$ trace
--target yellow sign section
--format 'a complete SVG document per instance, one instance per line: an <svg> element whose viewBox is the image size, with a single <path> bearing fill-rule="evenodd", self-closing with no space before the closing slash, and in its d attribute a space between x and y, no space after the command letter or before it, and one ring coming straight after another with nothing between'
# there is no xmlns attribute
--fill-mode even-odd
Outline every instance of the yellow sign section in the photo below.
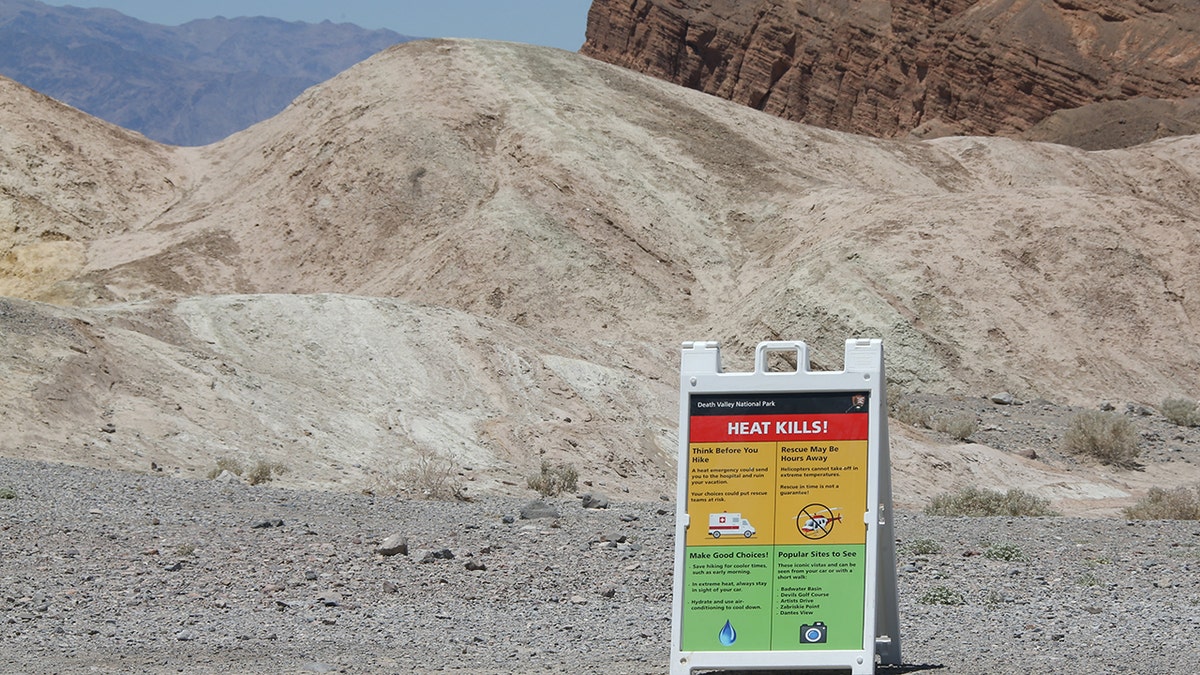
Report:
<svg viewBox="0 0 1200 675"><path fill-rule="evenodd" d="M867 499L868 442L864 440L844 441L795 442L780 443L774 543L779 545L802 544L863 544L866 540L866 528L863 516Z"/></svg>
<svg viewBox="0 0 1200 675"><path fill-rule="evenodd" d="M770 543L775 539L775 513L774 476L776 469L775 443L698 443L690 445L688 510L694 520L687 533L687 544L692 545L710 545L719 544L740 545Z"/></svg>

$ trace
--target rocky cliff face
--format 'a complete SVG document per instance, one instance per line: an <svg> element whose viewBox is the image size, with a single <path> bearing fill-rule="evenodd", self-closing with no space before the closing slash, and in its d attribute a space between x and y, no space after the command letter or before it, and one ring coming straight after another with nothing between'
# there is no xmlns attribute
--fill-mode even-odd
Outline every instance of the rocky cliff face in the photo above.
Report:
<svg viewBox="0 0 1200 675"><path fill-rule="evenodd" d="M585 54L804 123L877 136L971 134L1016 136L1057 111L1136 97L1171 99L1200 95L1200 3L1175 0L594 0L589 14Z"/></svg>

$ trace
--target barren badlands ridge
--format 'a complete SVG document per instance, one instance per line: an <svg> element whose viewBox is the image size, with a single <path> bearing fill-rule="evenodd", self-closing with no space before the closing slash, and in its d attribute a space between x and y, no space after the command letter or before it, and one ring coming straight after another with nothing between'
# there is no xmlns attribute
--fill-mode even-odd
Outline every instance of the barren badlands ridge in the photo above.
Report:
<svg viewBox="0 0 1200 675"><path fill-rule="evenodd" d="M282 114L214 145L192 148L159 146L6 81L0 105L3 331L4 455L202 478L220 457L282 462L282 485L359 491L420 452L460 465L468 493L528 494L524 479L545 460L575 462L584 479L613 492L650 499L673 492L679 343L686 340L718 340L727 370L747 370L754 344L766 339L800 339L813 347L814 368L836 368L847 337L883 337L892 391L974 404L998 390L1053 406L1147 405L1200 391L1197 252L1200 248L1196 137L1184 136L1102 153L998 138L956 137L925 141L881 140L795 124L577 55L520 44L428 40L391 49L308 91ZM1136 471L1114 471L1055 456L1050 432L999 444L967 444L895 422L893 437L898 504L918 508L933 494L967 485L1026 488L1071 513L1112 514L1153 485L1190 484L1198 478L1188 439L1162 438L1166 458Z"/></svg>

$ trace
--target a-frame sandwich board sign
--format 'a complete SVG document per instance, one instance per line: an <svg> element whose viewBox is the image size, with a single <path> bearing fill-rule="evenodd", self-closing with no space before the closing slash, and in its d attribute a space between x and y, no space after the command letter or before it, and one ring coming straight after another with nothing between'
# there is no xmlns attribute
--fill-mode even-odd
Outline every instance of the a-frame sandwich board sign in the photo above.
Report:
<svg viewBox="0 0 1200 675"><path fill-rule="evenodd" d="M807 345L797 341L759 343L753 372L723 373L717 342L684 342L680 375L680 429L672 624L671 675L684 675L695 670L848 669L855 674L874 674L876 664L901 664L883 350L881 340L846 340L844 368L840 372L811 371ZM780 354L795 357L796 371L774 372L770 367Z"/></svg>

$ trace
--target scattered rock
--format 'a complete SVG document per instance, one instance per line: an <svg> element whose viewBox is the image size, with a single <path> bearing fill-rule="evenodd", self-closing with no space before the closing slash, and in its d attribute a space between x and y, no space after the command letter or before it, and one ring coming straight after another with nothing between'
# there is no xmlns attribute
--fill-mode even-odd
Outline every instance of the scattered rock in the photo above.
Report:
<svg viewBox="0 0 1200 675"><path fill-rule="evenodd" d="M465 564L465 568L469 571L485 571L488 569L484 563L474 560L470 560Z"/></svg>
<svg viewBox="0 0 1200 675"><path fill-rule="evenodd" d="M280 527L284 526L284 521L281 519L266 519L264 520L256 521L249 526L253 529L262 529Z"/></svg>
<svg viewBox="0 0 1200 675"><path fill-rule="evenodd" d="M409 553L408 540L406 536L401 534L393 534L382 541L376 551L376 553L386 556L405 555L406 557Z"/></svg>
<svg viewBox="0 0 1200 675"><path fill-rule="evenodd" d="M619 533L609 533L601 534L599 538L599 542L605 542L624 543L628 540L626 535L618 532Z"/></svg>
<svg viewBox="0 0 1200 675"><path fill-rule="evenodd" d="M442 549L437 551L429 552L421 559L420 563L430 563L439 560L451 560L455 558L454 554L448 549Z"/></svg>
<svg viewBox="0 0 1200 675"><path fill-rule="evenodd" d="M527 520L555 518L559 518L561 514L557 509L543 500L538 499L528 503L520 511L520 518Z"/></svg>
<svg viewBox="0 0 1200 675"><path fill-rule="evenodd" d="M991 395L988 399L992 402L999 405L1012 405L1015 400L1014 396L1010 393L1006 391L1002 391Z"/></svg>
<svg viewBox="0 0 1200 675"><path fill-rule="evenodd" d="M587 509L607 509L609 506L609 500L605 497L588 493L580 495L582 506Z"/></svg>

